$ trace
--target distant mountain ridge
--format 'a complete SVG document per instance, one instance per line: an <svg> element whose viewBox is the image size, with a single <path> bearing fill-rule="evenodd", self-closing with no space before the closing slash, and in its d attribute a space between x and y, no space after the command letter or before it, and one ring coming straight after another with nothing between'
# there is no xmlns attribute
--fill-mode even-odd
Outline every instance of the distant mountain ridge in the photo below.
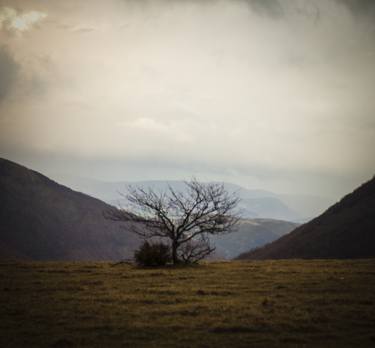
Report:
<svg viewBox="0 0 375 348"><path fill-rule="evenodd" d="M301 222L307 221L312 217L317 216L333 203L332 199L323 197L303 195L295 195L277 194L269 191L257 189L247 189L238 185L230 183L224 183L226 189L230 192L236 192L241 199L240 207L243 218L262 218ZM112 205L122 205L124 201L118 192L124 192L128 184L138 186L151 187L157 190L165 190L170 185L177 190L183 190L184 186L183 181L177 180L156 180L129 182L125 181L121 182L105 182L97 180L62 176L59 180L60 181L75 189L100 199Z"/></svg>
<svg viewBox="0 0 375 348"><path fill-rule="evenodd" d="M223 257L227 259L231 259L236 257L240 254L249 250L249 245L253 248L260 247L277 239L295 229L300 224L280 220L268 219L245 219L240 221L235 231L231 233L220 236L213 236L209 238L212 241L216 248L215 252L218 257Z"/></svg>
<svg viewBox="0 0 375 348"><path fill-rule="evenodd" d="M37 172L5 159L0 159L0 259L59 260L116 260L132 257L140 242L135 235L126 230L126 224L121 224L106 220L102 215L110 206L102 201L62 185ZM293 229L297 225L289 222L265 219L242 220L236 233L211 238L217 248L217 257L232 258L244 251L271 241Z"/></svg>
<svg viewBox="0 0 375 348"><path fill-rule="evenodd" d="M365 183L331 207L324 213L310 222L300 226L290 233L273 242L258 249L243 254L238 257L240 259L273 259L296 258L371 258L375 257L375 176L371 180Z"/></svg>

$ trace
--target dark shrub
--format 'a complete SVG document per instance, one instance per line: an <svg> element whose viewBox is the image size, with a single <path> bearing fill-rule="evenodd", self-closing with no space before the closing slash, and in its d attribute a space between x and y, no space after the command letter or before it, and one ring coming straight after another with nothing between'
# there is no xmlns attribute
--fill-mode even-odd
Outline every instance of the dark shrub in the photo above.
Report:
<svg viewBox="0 0 375 348"><path fill-rule="evenodd" d="M136 263L140 266L163 266L170 262L171 258L170 249L168 245L161 243L154 243L152 244L146 241L145 241L138 250L135 251L134 256Z"/></svg>

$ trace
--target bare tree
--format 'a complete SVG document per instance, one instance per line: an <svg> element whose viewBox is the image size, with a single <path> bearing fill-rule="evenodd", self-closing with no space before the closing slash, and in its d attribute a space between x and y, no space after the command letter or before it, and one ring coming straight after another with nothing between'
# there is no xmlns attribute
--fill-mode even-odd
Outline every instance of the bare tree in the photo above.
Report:
<svg viewBox="0 0 375 348"><path fill-rule="evenodd" d="M231 232L239 219L236 209L239 199L235 194L229 194L225 189L223 184L213 183L202 183L194 179L185 183L187 189L183 192L177 191L170 186L166 191L160 193L150 188L135 187L129 186L127 194L122 195L128 200L130 210L114 208L106 213L106 217L115 221L121 221L130 223L130 230L145 240L156 238L166 239L170 242L173 264L181 262L196 262L216 250L210 245L208 236Z"/></svg>
<svg viewBox="0 0 375 348"><path fill-rule="evenodd" d="M201 234L194 239L187 242L181 245L177 253L180 260L181 260L185 263L195 263L203 259L215 250L215 248L211 246L207 234Z"/></svg>

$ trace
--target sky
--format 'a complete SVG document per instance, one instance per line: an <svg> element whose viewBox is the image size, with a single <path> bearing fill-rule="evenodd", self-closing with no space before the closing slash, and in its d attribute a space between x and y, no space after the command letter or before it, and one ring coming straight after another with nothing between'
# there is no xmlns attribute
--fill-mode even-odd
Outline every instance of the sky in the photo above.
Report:
<svg viewBox="0 0 375 348"><path fill-rule="evenodd" d="M375 174L375 1L369 0L200 0L110 0L106 1L0 0L0 156L20 163L53 177L66 175L112 181L126 180L185 179L195 176L199 179L231 182L250 188L265 189L281 193L301 193L337 197L349 192Z"/></svg>

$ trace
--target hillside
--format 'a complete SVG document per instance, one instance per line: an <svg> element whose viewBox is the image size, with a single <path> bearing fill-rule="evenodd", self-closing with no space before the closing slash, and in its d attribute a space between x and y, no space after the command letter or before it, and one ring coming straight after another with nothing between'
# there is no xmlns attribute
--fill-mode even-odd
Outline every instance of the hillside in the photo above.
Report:
<svg viewBox="0 0 375 348"><path fill-rule="evenodd" d="M110 207L110 206L99 200L72 190L53 181L39 173L4 159L0 159L0 259L17 258L39 260L95 260L120 259L131 255L138 242L134 235L121 229L118 224L105 219L101 213Z"/></svg>
<svg viewBox="0 0 375 348"><path fill-rule="evenodd" d="M218 257L223 257L229 259L231 259L248 250L262 246L275 240L295 229L299 225L295 223L286 221L269 219L246 219L241 220L236 231L232 233L219 236L212 236L211 239L216 248L215 253Z"/></svg>
<svg viewBox="0 0 375 348"><path fill-rule="evenodd" d="M310 222L299 227L289 234L259 249L245 253L239 256L239 259L272 259L295 258L370 258L375 257L375 177L358 188L352 193L345 196L342 200L331 207L324 213Z"/></svg>
<svg viewBox="0 0 375 348"><path fill-rule="evenodd" d="M64 260L115 260L132 257L134 250L138 245L139 241L134 235L121 229L119 224L104 219L103 214L110 206L99 200L82 193L74 191L53 181L39 173L4 159L0 159L0 193L1 197L0 208L0 259ZM297 225L291 222L266 219L241 220L238 231L232 234L211 238L217 248L216 258L232 258L247 250L266 244L291 231Z"/></svg>

